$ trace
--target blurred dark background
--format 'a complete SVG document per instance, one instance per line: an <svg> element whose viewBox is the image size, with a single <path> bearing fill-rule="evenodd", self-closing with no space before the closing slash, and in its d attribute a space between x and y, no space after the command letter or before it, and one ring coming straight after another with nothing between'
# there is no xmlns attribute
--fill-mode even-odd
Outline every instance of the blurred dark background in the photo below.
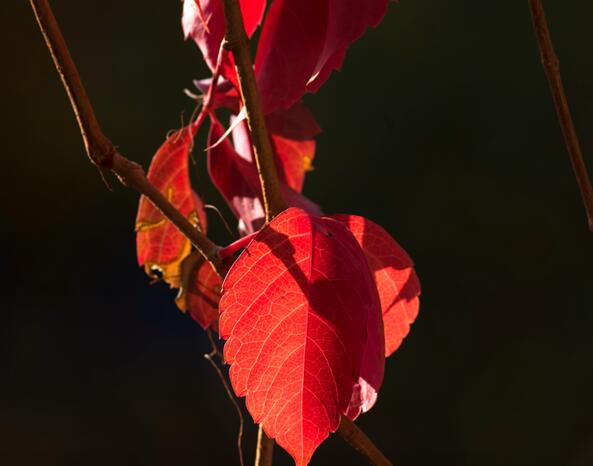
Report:
<svg viewBox="0 0 593 466"><path fill-rule="evenodd" d="M385 226L413 255L423 286L421 314L404 346L388 362L386 380L377 407L359 422L397 466L593 465L593 235L587 231L583 209L565 150L537 53L526 2L405 1L392 5L384 23L351 47L343 71L334 75L319 94L306 99L325 131L319 138L316 169L308 178L305 191L329 212L361 213ZM0 338L0 463L8 465L83 466L173 466L238 464L235 446L237 418L214 373L202 356L209 346L200 328L173 306L173 292L161 284L149 286L147 276L136 266L133 229L138 197L118 184L110 194L84 154L77 125L26 1L1 1L2 203L2 279ZM181 91L195 78L209 75L193 43L182 42L179 1L52 1L106 134L131 158L146 165L168 130L179 126L182 110L186 120L194 107ZM569 97L588 163L593 167L593 2L545 2ZM312 465L359 465L365 462L334 435L315 454ZM224 206L204 175L199 149L197 187L209 202ZM249 422L244 446L251 464L255 430ZM277 448L275 465L293 464L287 454ZM218 219L211 217L218 240L227 239Z"/></svg>

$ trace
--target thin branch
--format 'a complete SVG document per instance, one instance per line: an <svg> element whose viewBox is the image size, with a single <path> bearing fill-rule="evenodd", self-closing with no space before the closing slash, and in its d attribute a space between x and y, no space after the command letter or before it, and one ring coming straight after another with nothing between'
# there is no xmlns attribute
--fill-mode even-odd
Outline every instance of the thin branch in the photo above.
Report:
<svg viewBox="0 0 593 466"><path fill-rule="evenodd" d="M212 366L216 372L225 390L239 417L239 428L237 436L237 447L241 466L244 466L244 458L242 446L242 440L244 428L244 418L240 406L235 398L231 389L220 367L214 360L215 357L223 364L223 359L213 337L211 329L206 330L212 349L210 353L204 355L204 357Z"/></svg>
<svg viewBox="0 0 593 466"><path fill-rule="evenodd" d="M345 416L343 415L337 432L356 450L368 460L371 465L378 466L392 466L392 464L373 443L360 428L359 428L350 420Z"/></svg>
<svg viewBox="0 0 593 466"><path fill-rule="evenodd" d="M239 0L224 0L226 31L224 43L226 48L232 51L236 65L242 99L246 109L247 119L253 146L255 159L261 184L267 222L286 209L287 204L283 197L277 172L271 143L265 120L254 72L249 47L249 42L245 30Z"/></svg>
<svg viewBox="0 0 593 466"><path fill-rule="evenodd" d="M274 440L269 438L265 433L262 426L260 424L258 432L257 446L255 460L255 466L272 466L274 445Z"/></svg>
<svg viewBox="0 0 593 466"><path fill-rule="evenodd" d="M216 269L220 269L217 246L202 233L182 214L171 204L163 194L150 183L141 166L122 156L104 134L100 127L76 66L50 6L47 0L29 0L36 18L55 65L69 98L77 120L89 160L102 170L111 170L124 185L134 189L148 198L163 215L178 228Z"/></svg>
<svg viewBox="0 0 593 466"><path fill-rule="evenodd" d="M538 42L542 63L547 76L557 115L564 137L565 142L585 207L588 220L589 229L593 232L593 190L569 107L561 76L559 61L554 49L543 6L541 0L529 0L529 5Z"/></svg>

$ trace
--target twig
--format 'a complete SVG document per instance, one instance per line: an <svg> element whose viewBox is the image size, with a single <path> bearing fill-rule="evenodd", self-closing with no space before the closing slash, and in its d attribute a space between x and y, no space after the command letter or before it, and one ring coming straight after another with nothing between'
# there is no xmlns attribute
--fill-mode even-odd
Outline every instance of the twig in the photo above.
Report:
<svg viewBox="0 0 593 466"><path fill-rule="evenodd" d="M274 445L274 440L269 438L265 433L262 426L260 424L258 432L257 446L255 460L255 466L272 466Z"/></svg>
<svg viewBox="0 0 593 466"><path fill-rule="evenodd" d="M373 443L360 428L359 428L350 420L343 415L337 432L356 450L368 460L373 466L392 466L392 464Z"/></svg>
<svg viewBox="0 0 593 466"><path fill-rule="evenodd" d="M215 268L219 269L218 247L202 233L182 214L171 204L163 194L150 183L141 166L122 156L104 134L101 129L75 64L50 6L47 0L29 0L36 18L59 75L68 95L78 123L88 157L101 170L111 170L124 185L134 189L149 199L173 225L177 227Z"/></svg>
<svg viewBox="0 0 593 466"><path fill-rule="evenodd" d="M528 0L539 47L542 63L547 76L557 115L564 137L565 142L585 207L587 216L589 229L593 232L593 190L569 107L561 76L559 61L553 46L543 6L541 0Z"/></svg>
<svg viewBox="0 0 593 466"><path fill-rule="evenodd" d="M233 405L239 417L239 428L237 436L237 447L241 466L244 466L244 459L242 445L242 441L244 426L244 418L241 409L230 388L219 366L214 360L216 356L222 364L223 358L219 351L215 341L213 337L211 329L207 329L207 334L211 344L212 350L210 353L204 355L204 358L209 361L209 362L217 373L220 380L224 387L228 397Z"/></svg>
<svg viewBox="0 0 593 466"><path fill-rule="evenodd" d="M226 48L232 51L236 65L242 99L246 109L247 119L252 141L255 159L261 184L267 222L286 209L287 205L283 197L277 172L272 147L265 120L250 54L248 38L244 27L240 5L238 0L224 0L226 30L224 43Z"/></svg>

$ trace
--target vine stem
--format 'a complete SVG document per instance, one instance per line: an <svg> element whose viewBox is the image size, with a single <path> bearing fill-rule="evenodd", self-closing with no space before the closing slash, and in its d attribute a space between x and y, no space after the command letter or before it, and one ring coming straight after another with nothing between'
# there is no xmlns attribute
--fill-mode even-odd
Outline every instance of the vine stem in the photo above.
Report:
<svg viewBox="0 0 593 466"><path fill-rule="evenodd" d="M264 431L261 424L258 431L257 445L255 461L255 466L272 466L273 460L274 440L268 437Z"/></svg>
<svg viewBox="0 0 593 466"><path fill-rule="evenodd" d="M169 202L167 198L148 180L142 167L121 155L102 131L73 59L51 8L47 0L30 0L33 11L57 70L68 96L78 123L88 157L102 172L110 170L115 174L122 184L135 190L146 197L164 216L184 234L205 258L212 263L216 270L220 270L220 261L218 255L218 246L209 239Z"/></svg>
<svg viewBox="0 0 593 466"><path fill-rule="evenodd" d="M262 107L251 58L249 47L249 42L244 25L239 0L224 0L225 23L226 27L224 43L226 48L232 52L236 66L242 99L246 110L248 126L251 134L253 149L261 186L267 223L289 206L283 197L275 164L274 155Z"/></svg>
<svg viewBox="0 0 593 466"><path fill-rule="evenodd" d="M549 84L558 119L562 130L566 146L585 207L589 229L593 233L593 190L586 165L583 156L580 144L568 103L561 76L559 60L555 52L549 30L543 5L541 0L529 0L529 4L542 62Z"/></svg>
<svg viewBox="0 0 593 466"><path fill-rule="evenodd" d="M338 428L338 432L343 438L349 444L369 461L369 463L375 466L392 466L392 464L378 448L373 443L364 432L345 416L342 416L340 424Z"/></svg>
<svg viewBox="0 0 593 466"><path fill-rule="evenodd" d="M239 0L224 0L225 23L226 27L224 44L226 48L232 52L235 61L242 99L244 104L263 195L267 222L286 209L287 204L281 193L279 179L277 173L270 139L265 120L251 58L248 38L245 31ZM368 459L371 464L377 466L391 466L391 464L363 431L343 415L338 431L341 436L355 449ZM273 440L268 437L260 426L257 445L255 466L272 466Z"/></svg>

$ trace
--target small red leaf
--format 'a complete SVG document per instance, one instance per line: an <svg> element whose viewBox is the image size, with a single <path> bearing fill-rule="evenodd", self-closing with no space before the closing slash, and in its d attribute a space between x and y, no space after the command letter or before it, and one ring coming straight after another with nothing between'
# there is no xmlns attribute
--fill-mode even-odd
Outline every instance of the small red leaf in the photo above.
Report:
<svg viewBox="0 0 593 466"><path fill-rule="evenodd" d="M223 284L223 294L220 304L220 335L227 340L224 353L226 361L231 364L230 376L235 392L240 396L246 396L247 407L256 422L262 423L264 430L292 455L298 466L306 465L317 446L338 427L341 415L348 408L354 386L359 376L363 351L367 336L368 315L380 313L377 293L365 257L353 236L343 225L331 219L314 217L299 209L291 208L278 216L256 236L232 267Z"/></svg>
<svg viewBox="0 0 593 466"><path fill-rule="evenodd" d="M374 276L380 298L384 324L385 338L385 350L387 356L391 355L400 345L402 341L409 332L410 326L417 317L419 308L420 283L413 268L413 262L405 251L383 228L371 221L362 217L351 215L335 215L331 217L348 227L362 247Z"/></svg>
<svg viewBox="0 0 593 466"><path fill-rule="evenodd" d="M137 252L139 265L144 266L147 273L152 276L156 269L161 272L165 281L174 287L178 286L180 275L180 263L189 255L191 248L189 240L156 209L143 195L140 200L136 222L137 240ZM153 159L147 177L170 201L175 207L202 231L206 231L206 218L201 199L191 189L188 168L188 160L194 136L188 128L184 128L171 135L158 150Z"/></svg>
<svg viewBox="0 0 593 466"><path fill-rule="evenodd" d="M213 267L210 262L206 261L200 253L196 251L186 258L181 265L181 280L179 292L176 301L177 306L184 312L188 312L191 317L205 329L212 325L215 330L217 330L218 324L218 302L219 304L222 281L220 277Z"/></svg>
<svg viewBox="0 0 593 466"><path fill-rule="evenodd" d="M265 117L275 155L276 164L280 179L296 192L302 192L306 172L313 170L312 164L315 154L316 143L314 138L321 130L310 111L301 103L297 103L288 110L278 110ZM233 143L238 154L248 161L253 161L251 142L246 122L244 121L234 127L233 132Z"/></svg>
<svg viewBox="0 0 593 466"><path fill-rule="evenodd" d="M356 0L328 0L329 6L327 30L323 48L320 52L315 69L308 84L308 91L316 91L330 75L333 70L341 67L347 47L354 41L360 37L368 26L376 26L384 16L387 8L388 0L368 0L363 2Z"/></svg>
<svg viewBox="0 0 593 466"><path fill-rule="evenodd" d="M189 36L194 40L202 53L206 62L212 71L215 71L219 49L225 33L225 25L223 4L221 0L185 0L183 5L182 26L186 40ZM246 31L249 37L255 32L262 19L266 4L266 0L240 0L241 8ZM221 74L236 84L237 82L231 53L221 67ZM199 1L201 8L195 3Z"/></svg>
<svg viewBox="0 0 593 466"><path fill-rule="evenodd" d="M306 86L314 71L320 54L324 47L328 18L328 0L275 0L271 5L266 16L258 46L255 63L255 68L265 113L270 113L279 108L288 108L301 99L306 90Z"/></svg>
<svg viewBox="0 0 593 466"><path fill-rule="evenodd" d="M259 178L255 164L237 153L228 139L220 140L224 132L224 127L213 117L209 136L208 145L212 146L215 142L220 141L218 144L208 150L208 169L213 182L225 199L229 206L240 222L240 230L247 234L259 230L265 221L265 214L263 205ZM281 188L287 203L291 206L302 208L315 215L321 214L319 207L310 200L286 186L282 183Z"/></svg>
<svg viewBox="0 0 593 466"><path fill-rule="evenodd" d="M269 114L279 108L288 108L300 99L307 92L315 92L327 79L333 70L341 67L347 47L354 41L359 38L367 27L376 26L385 14L388 0L274 0L265 19L255 61L255 68L265 112Z"/></svg>

